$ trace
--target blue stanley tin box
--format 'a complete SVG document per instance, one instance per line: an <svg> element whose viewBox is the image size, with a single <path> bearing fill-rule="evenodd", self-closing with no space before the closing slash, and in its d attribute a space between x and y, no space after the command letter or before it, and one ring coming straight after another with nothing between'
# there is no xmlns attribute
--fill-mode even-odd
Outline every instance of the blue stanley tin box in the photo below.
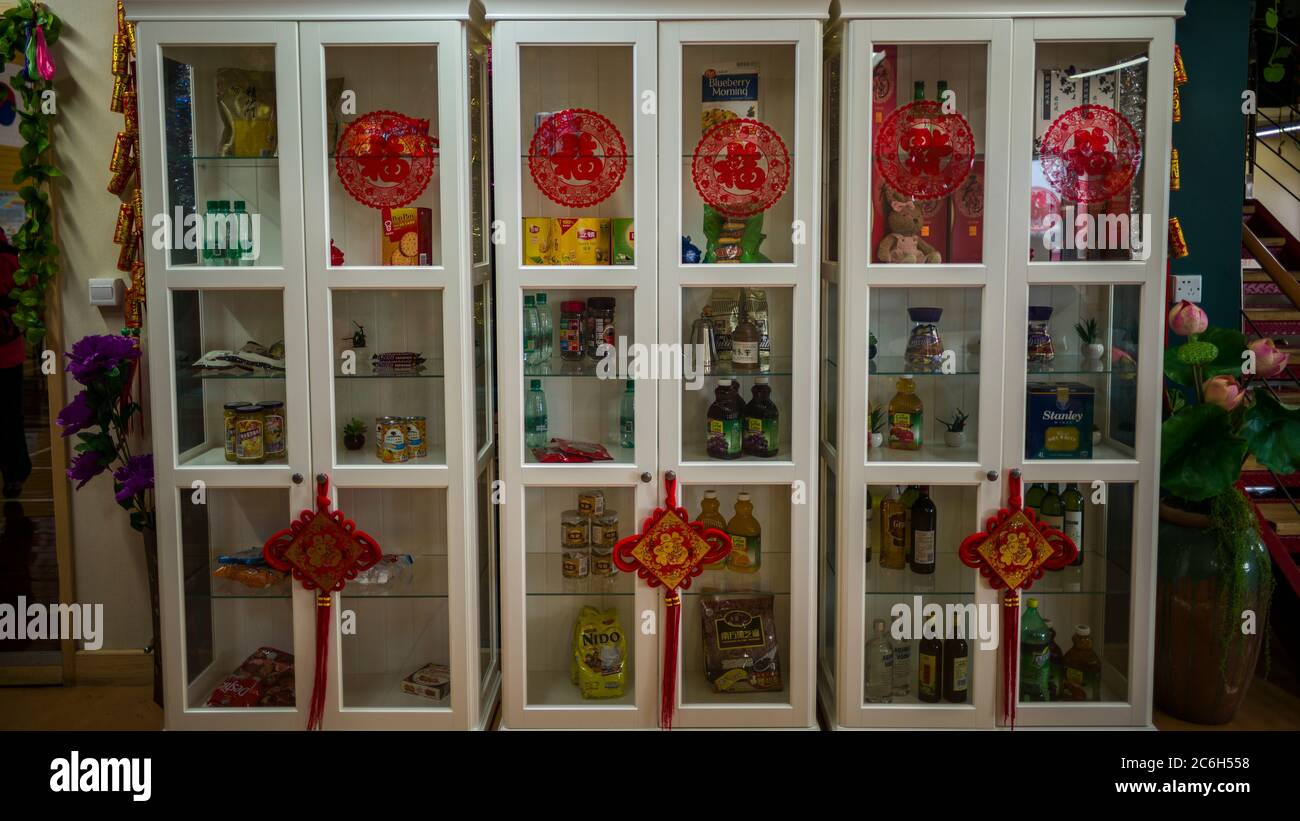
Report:
<svg viewBox="0 0 1300 821"><path fill-rule="evenodd" d="M1079 382L1055 383L1031 382L1027 386L1026 431L1026 455L1026 459L1092 459L1092 442L1094 389Z"/></svg>

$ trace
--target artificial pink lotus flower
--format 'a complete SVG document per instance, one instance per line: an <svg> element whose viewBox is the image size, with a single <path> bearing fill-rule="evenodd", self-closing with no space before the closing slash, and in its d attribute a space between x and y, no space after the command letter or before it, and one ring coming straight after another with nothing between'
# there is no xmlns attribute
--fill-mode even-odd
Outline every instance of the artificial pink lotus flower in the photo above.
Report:
<svg viewBox="0 0 1300 821"><path fill-rule="evenodd" d="M1277 348L1272 339L1265 338L1256 340L1249 343L1248 348L1255 353L1255 375L1267 379L1276 377L1286 369L1289 358L1289 354Z"/></svg>
<svg viewBox="0 0 1300 821"><path fill-rule="evenodd" d="M1205 402L1217 405L1230 412L1237 408L1244 399L1245 393L1242 388L1232 376L1220 375L1205 381L1202 388Z"/></svg>
<svg viewBox="0 0 1300 821"><path fill-rule="evenodd" d="M1182 300L1171 308L1169 315L1169 326L1173 332L1183 336L1190 336L1202 333L1208 328L1208 318L1204 310L1194 303L1187 300Z"/></svg>

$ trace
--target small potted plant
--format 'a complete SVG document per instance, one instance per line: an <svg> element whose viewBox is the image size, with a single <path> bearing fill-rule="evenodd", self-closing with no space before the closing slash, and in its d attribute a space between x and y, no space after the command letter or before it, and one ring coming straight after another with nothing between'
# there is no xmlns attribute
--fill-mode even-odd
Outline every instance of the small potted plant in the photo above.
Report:
<svg viewBox="0 0 1300 821"><path fill-rule="evenodd" d="M1100 361L1104 355L1105 347L1100 341L1100 334L1096 320L1092 318L1088 318L1075 324L1075 330L1081 341L1085 357L1089 360Z"/></svg>
<svg viewBox="0 0 1300 821"><path fill-rule="evenodd" d="M945 426L945 443L950 447L961 447L965 442L965 426L970 416L958 407L955 412L952 421L946 421L941 419L937 420Z"/></svg>
<svg viewBox="0 0 1300 821"><path fill-rule="evenodd" d="M343 442L348 451L356 451L362 449L365 444L365 425L360 419L352 418L345 425L343 429Z"/></svg>
<svg viewBox="0 0 1300 821"><path fill-rule="evenodd" d="M874 405L870 407L869 415L870 435L869 447L874 448L878 448L882 446L883 442L883 430L885 423L885 412L883 408Z"/></svg>

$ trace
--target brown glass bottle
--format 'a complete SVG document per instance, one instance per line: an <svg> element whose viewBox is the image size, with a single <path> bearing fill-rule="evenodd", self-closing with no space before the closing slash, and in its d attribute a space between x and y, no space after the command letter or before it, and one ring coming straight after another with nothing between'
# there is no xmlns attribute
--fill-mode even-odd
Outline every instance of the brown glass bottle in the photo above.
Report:
<svg viewBox="0 0 1300 821"><path fill-rule="evenodd" d="M938 635L937 626L933 615L928 622L918 646L918 699L923 702L936 703L940 700L942 692L941 676L943 669L943 647ZM925 633L932 633L933 638L927 638Z"/></svg>
<svg viewBox="0 0 1300 821"><path fill-rule="evenodd" d="M964 616L958 615L957 623L952 626L952 634L943 641L943 696L946 701L953 703L964 703L968 700L969 680L969 646L965 636Z"/></svg>
<svg viewBox="0 0 1300 821"><path fill-rule="evenodd" d="M920 486L917 498L910 508L909 525L910 566L913 572L920 574L934 574L936 566L937 530L937 509L929 494L929 486Z"/></svg>

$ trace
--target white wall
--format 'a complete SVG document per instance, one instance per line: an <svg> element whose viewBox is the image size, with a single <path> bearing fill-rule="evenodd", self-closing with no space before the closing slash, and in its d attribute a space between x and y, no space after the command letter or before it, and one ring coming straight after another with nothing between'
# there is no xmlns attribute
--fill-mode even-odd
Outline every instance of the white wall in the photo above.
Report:
<svg viewBox="0 0 1300 821"><path fill-rule="evenodd" d="M51 52L57 68L55 80L58 112L54 127L55 162L67 176L56 182L57 211L64 338L68 345L87 334L117 333L124 323L121 309L99 309L88 304L88 278L120 275L115 270L117 247L111 242L120 200L107 191L108 167L114 136L123 126L123 117L109 110L112 82L110 71L111 44L115 23L115 4L110 0L47 0L46 5L63 20L62 34ZM104 604L104 649L140 648L149 643L151 635L149 600L141 538L129 525L127 513L114 502L111 481L105 474L73 494L72 509L77 601ZM66 378L69 399L80 386ZM60 467L56 465L55 480L61 480Z"/></svg>
<svg viewBox="0 0 1300 821"><path fill-rule="evenodd" d="M1265 169L1295 194L1300 195L1300 175L1265 145L1281 151L1283 157L1293 165L1300 167L1300 146L1289 137L1280 136L1261 141L1256 154L1257 168L1254 179L1254 196L1295 236L1300 236L1300 200L1295 199L1265 174Z"/></svg>

